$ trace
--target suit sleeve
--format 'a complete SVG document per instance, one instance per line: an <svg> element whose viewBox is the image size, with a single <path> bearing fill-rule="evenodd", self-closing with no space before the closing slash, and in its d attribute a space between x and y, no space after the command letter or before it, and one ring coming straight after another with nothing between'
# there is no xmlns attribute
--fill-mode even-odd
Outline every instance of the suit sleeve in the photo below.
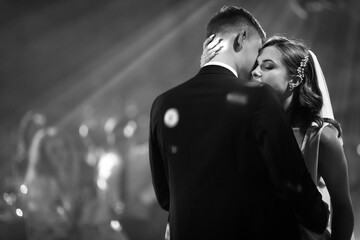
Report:
<svg viewBox="0 0 360 240"><path fill-rule="evenodd" d="M151 109L150 118L150 123L149 146L149 156L152 179L156 197L159 204L164 210L169 211L170 201L170 194L165 162L161 153L161 148L158 141L158 129L161 122L160 122L162 118L158 110L158 99L156 99L153 104Z"/></svg>
<svg viewBox="0 0 360 240"><path fill-rule="evenodd" d="M327 204L322 201L322 198L311 178L304 161L300 149L299 149L286 115L273 89L264 83L258 90L252 114L252 126L258 145L260 151L266 164L272 181L279 196L288 201L295 211L301 223L309 229L318 233L322 233L325 229L327 225L329 213Z"/></svg>

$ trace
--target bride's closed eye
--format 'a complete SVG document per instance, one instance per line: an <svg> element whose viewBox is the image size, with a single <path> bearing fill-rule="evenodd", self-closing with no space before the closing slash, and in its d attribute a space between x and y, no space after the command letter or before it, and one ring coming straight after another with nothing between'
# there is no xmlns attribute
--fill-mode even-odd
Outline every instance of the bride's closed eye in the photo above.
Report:
<svg viewBox="0 0 360 240"><path fill-rule="evenodd" d="M266 64L261 64L260 68L263 70L272 70L274 67L274 65L269 63L264 63Z"/></svg>
<svg viewBox="0 0 360 240"><path fill-rule="evenodd" d="M271 70L275 68L276 66L276 65L272 60L266 59L262 61L260 65L260 69L263 71L267 70Z"/></svg>

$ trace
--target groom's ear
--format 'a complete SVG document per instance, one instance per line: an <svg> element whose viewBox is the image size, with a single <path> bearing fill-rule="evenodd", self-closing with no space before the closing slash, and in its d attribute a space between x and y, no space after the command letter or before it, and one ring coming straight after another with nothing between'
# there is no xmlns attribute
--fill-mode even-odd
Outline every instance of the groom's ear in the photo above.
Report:
<svg viewBox="0 0 360 240"><path fill-rule="evenodd" d="M238 52L242 50L244 42L247 36L247 34L246 30L243 30L239 32L236 36L234 40L233 47L235 52Z"/></svg>

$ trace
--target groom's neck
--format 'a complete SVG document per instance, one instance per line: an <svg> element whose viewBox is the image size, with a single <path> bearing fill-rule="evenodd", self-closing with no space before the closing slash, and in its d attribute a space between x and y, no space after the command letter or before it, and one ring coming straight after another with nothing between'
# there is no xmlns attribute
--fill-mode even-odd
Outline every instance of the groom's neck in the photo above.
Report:
<svg viewBox="0 0 360 240"><path fill-rule="evenodd" d="M214 62L219 62L229 65L231 67L237 72L236 64L235 63L232 57L227 54L221 53L219 53L219 54L215 56L212 60L209 61L209 63Z"/></svg>

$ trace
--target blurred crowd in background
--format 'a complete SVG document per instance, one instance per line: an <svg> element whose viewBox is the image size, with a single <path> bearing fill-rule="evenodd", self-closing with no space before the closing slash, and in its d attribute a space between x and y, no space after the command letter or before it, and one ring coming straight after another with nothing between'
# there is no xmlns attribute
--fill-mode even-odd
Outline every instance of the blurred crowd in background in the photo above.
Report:
<svg viewBox="0 0 360 240"><path fill-rule="evenodd" d="M141 119L124 119L118 123L115 119L109 119L103 124L99 126L94 122L80 125L77 132L71 132L48 125L46 116L42 113L30 111L25 114L20 123L18 134L17 151L12 160L13 164L2 185L2 196L0 208L0 221L12 224L19 229L10 233L8 228L7 237L29 237L29 239L117 239L124 240L129 239L126 226L130 229L130 234L136 237L136 231L146 231L146 227L141 226L141 222L148 222L157 210L148 164L148 151L146 134L140 134L147 126L147 118Z"/></svg>

